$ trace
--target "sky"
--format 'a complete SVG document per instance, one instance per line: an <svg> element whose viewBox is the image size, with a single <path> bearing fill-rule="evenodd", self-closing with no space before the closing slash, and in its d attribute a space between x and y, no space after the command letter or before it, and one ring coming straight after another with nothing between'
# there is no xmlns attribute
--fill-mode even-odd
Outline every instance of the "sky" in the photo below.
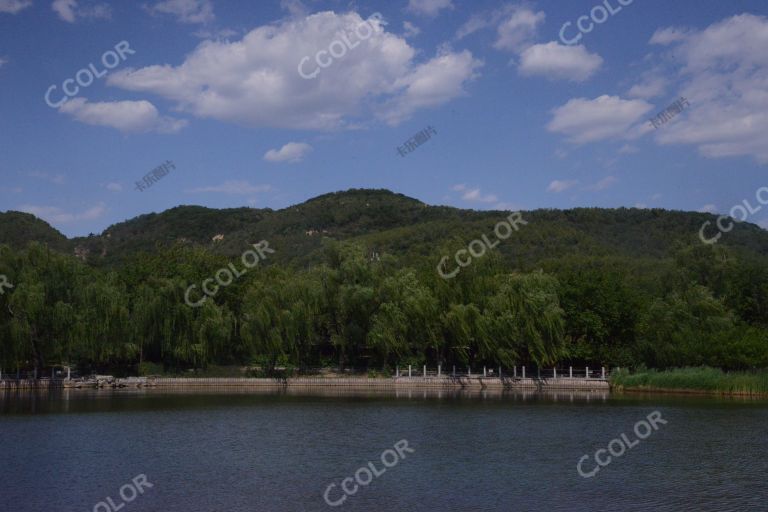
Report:
<svg viewBox="0 0 768 512"><path fill-rule="evenodd" d="M430 203L477 209L529 210L538 208L629 207L727 213L745 200L756 206L760 188L768 186L768 6L765 0L543 0L525 2L489 0L145 0L0 0L0 209L33 212L69 237L100 233L115 222L189 203L222 209L243 206L280 209L325 193L353 188L385 188ZM768 229L768 206L759 206L747 220ZM421 132L430 135L418 145L405 143ZM143 181L167 161L173 164L147 182Z"/></svg>

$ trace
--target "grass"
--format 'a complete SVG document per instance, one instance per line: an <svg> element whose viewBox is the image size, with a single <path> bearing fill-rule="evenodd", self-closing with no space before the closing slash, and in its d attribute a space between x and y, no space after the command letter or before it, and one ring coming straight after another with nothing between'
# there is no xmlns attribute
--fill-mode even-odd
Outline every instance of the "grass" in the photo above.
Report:
<svg viewBox="0 0 768 512"><path fill-rule="evenodd" d="M631 373L622 369L611 376L611 384L616 390L681 391L694 391L728 395L768 395L768 370L760 370L748 372L724 372L719 369L707 367L696 367L667 370L663 371L647 370Z"/></svg>

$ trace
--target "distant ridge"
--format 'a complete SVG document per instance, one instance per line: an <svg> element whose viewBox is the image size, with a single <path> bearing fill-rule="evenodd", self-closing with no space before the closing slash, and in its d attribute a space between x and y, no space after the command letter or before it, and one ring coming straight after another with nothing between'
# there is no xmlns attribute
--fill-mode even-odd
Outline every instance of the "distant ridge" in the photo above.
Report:
<svg viewBox="0 0 768 512"><path fill-rule="evenodd" d="M18 249L32 242L43 243L53 250L77 256L92 264L114 264L140 252L175 244L199 246L219 254L238 255L249 242L265 239L282 248L277 259L287 263L306 264L317 259L324 238L360 241L378 250L404 255L436 254L445 245L457 248L487 232L504 216L503 212L468 210L444 206L430 206L416 199L384 189L353 189L322 195L280 210L246 208L218 209L188 205L178 206L160 213L145 214L108 227L102 234L69 239L47 223L30 214L11 211L0 214L0 243ZM605 255L618 254L640 258L664 258L678 244L700 243L698 232L703 222L717 218L707 213L672 211L657 209L626 209L577 208L568 210L543 209L523 213L529 225L498 249L509 260L535 262L568 254ZM768 232L744 222L722 238L720 244L762 255L768 255Z"/></svg>

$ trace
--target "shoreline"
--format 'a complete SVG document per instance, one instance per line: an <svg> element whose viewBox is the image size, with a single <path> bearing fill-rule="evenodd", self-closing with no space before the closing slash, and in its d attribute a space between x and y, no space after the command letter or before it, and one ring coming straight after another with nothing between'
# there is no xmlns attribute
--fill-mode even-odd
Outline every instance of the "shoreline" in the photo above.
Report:
<svg viewBox="0 0 768 512"><path fill-rule="evenodd" d="M709 396L715 397L762 398L768 398L768 393L764 392L734 391L709 390L703 389L679 388L666 388L651 386L635 386L631 387L615 386L611 386L611 391L617 393L639 394L684 395Z"/></svg>
<svg viewBox="0 0 768 512"><path fill-rule="evenodd" d="M554 379L479 377L401 377L386 378L347 377L298 377L292 378L145 378L116 379L112 382L83 382L58 380L54 381L42 380L0 381L0 389L8 390L19 389L45 389L144 388L161 389L206 388L325 388L396 389L493 390L514 389L537 390L610 391L610 383L605 379L563 378Z"/></svg>

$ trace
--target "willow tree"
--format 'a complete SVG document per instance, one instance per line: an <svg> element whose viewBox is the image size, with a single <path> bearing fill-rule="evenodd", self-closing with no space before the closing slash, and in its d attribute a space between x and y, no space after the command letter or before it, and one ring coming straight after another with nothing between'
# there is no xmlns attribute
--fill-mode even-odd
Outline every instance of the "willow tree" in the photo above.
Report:
<svg viewBox="0 0 768 512"><path fill-rule="evenodd" d="M540 367L555 363L564 352L564 320L557 293L558 283L556 279L541 272L535 272L528 274L514 274L498 277L502 280L498 291L491 299L484 315L489 336L494 338L497 357L505 364L519 352L527 354L529 359Z"/></svg>

